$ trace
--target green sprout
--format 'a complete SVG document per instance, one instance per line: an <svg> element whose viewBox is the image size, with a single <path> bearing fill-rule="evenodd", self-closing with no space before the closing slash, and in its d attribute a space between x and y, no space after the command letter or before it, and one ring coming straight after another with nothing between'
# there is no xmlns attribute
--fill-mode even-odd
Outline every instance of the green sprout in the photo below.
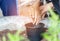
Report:
<svg viewBox="0 0 60 41"><path fill-rule="evenodd" d="M9 40L7 41L24 41L22 40L27 39L23 36L19 35L20 31L19 29L15 34L8 33L7 35ZM6 37L4 35L2 39L4 40L2 41L6 41Z"/></svg>
<svg viewBox="0 0 60 41"><path fill-rule="evenodd" d="M51 17L49 17L50 22L50 26L48 27L48 31L44 33L43 34L44 39L46 39L48 41L60 41L58 34L60 33L60 27L59 23L60 25L60 20L58 15L55 13L54 12L50 7L49 10L48 10L51 15Z"/></svg>
<svg viewBox="0 0 60 41"><path fill-rule="evenodd" d="M24 37L20 35L19 34L20 31L17 31L16 34L12 35L14 34L9 33L7 34L9 39L9 41L20 41L24 39Z"/></svg>
<svg viewBox="0 0 60 41"><path fill-rule="evenodd" d="M4 36L2 37L3 41L6 41L6 37Z"/></svg>

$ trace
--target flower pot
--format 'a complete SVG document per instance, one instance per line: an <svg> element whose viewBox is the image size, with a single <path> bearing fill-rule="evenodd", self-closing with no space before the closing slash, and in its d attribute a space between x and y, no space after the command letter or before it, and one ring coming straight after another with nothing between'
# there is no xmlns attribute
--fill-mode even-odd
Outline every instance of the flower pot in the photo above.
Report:
<svg viewBox="0 0 60 41"><path fill-rule="evenodd" d="M41 34L45 31L43 31L44 25L44 24L33 25L32 23L29 23L25 25L26 27L27 35L30 41L39 41L43 39L41 38L43 38Z"/></svg>
<svg viewBox="0 0 60 41"><path fill-rule="evenodd" d="M15 34L17 30L20 30L20 35L24 37L23 41L24 39L24 41L28 41L27 37L24 35L26 30L24 25L25 23L29 23L29 18L20 16L8 16L6 17L1 17L0 20L0 41L2 41L2 37L5 36L7 41L9 41L7 34L9 33L14 34ZM31 20L30 19L30 21L31 21Z"/></svg>

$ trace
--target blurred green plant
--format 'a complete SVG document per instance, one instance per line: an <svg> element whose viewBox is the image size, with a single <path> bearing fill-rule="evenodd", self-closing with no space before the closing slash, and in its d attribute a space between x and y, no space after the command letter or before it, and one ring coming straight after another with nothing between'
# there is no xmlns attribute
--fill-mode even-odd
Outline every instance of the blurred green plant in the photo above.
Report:
<svg viewBox="0 0 60 41"><path fill-rule="evenodd" d="M48 10L51 15L51 17L49 17L50 22L50 26L48 28L47 32L43 33L44 40L45 39L48 41L60 41L59 36L58 36L60 32L60 22L59 15L58 15L55 13L54 12L50 7L49 10Z"/></svg>
<svg viewBox="0 0 60 41"><path fill-rule="evenodd" d="M8 41L23 41L25 38L26 40L26 38L18 34L21 32L19 30L14 34L9 33L7 34L8 38ZM6 37L4 35L2 39L4 40L2 41L6 41Z"/></svg>

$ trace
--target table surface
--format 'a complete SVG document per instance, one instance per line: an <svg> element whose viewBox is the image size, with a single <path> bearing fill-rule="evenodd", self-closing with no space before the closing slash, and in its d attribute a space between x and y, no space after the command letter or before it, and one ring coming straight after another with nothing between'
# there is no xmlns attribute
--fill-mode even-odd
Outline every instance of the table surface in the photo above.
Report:
<svg viewBox="0 0 60 41"><path fill-rule="evenodd" d="M6 29L12 30L21 29L19 30L24 29L22 30L26 29L24 27L26 26L23 26L27 23L32 22L32 20L26 17L21 17L23 16L19 17L21 16L8 16L6 17L0 17L0 31Z"/></svg>

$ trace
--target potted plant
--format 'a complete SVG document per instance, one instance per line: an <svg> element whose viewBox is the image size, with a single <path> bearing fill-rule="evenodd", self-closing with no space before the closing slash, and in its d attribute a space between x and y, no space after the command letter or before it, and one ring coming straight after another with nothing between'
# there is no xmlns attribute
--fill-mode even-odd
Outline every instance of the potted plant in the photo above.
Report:
<svg viewBox="0 0 60 41"><path fill-rule="evenodd" d="M29 23L25 25L26 27L27 35L29 40L32 41L41 41L43 37L42 36L41 34L44 32L45 32L46 28L45 30L44 25L43 23L36 24L38 25L34 25L31 23Z"/></svg>

